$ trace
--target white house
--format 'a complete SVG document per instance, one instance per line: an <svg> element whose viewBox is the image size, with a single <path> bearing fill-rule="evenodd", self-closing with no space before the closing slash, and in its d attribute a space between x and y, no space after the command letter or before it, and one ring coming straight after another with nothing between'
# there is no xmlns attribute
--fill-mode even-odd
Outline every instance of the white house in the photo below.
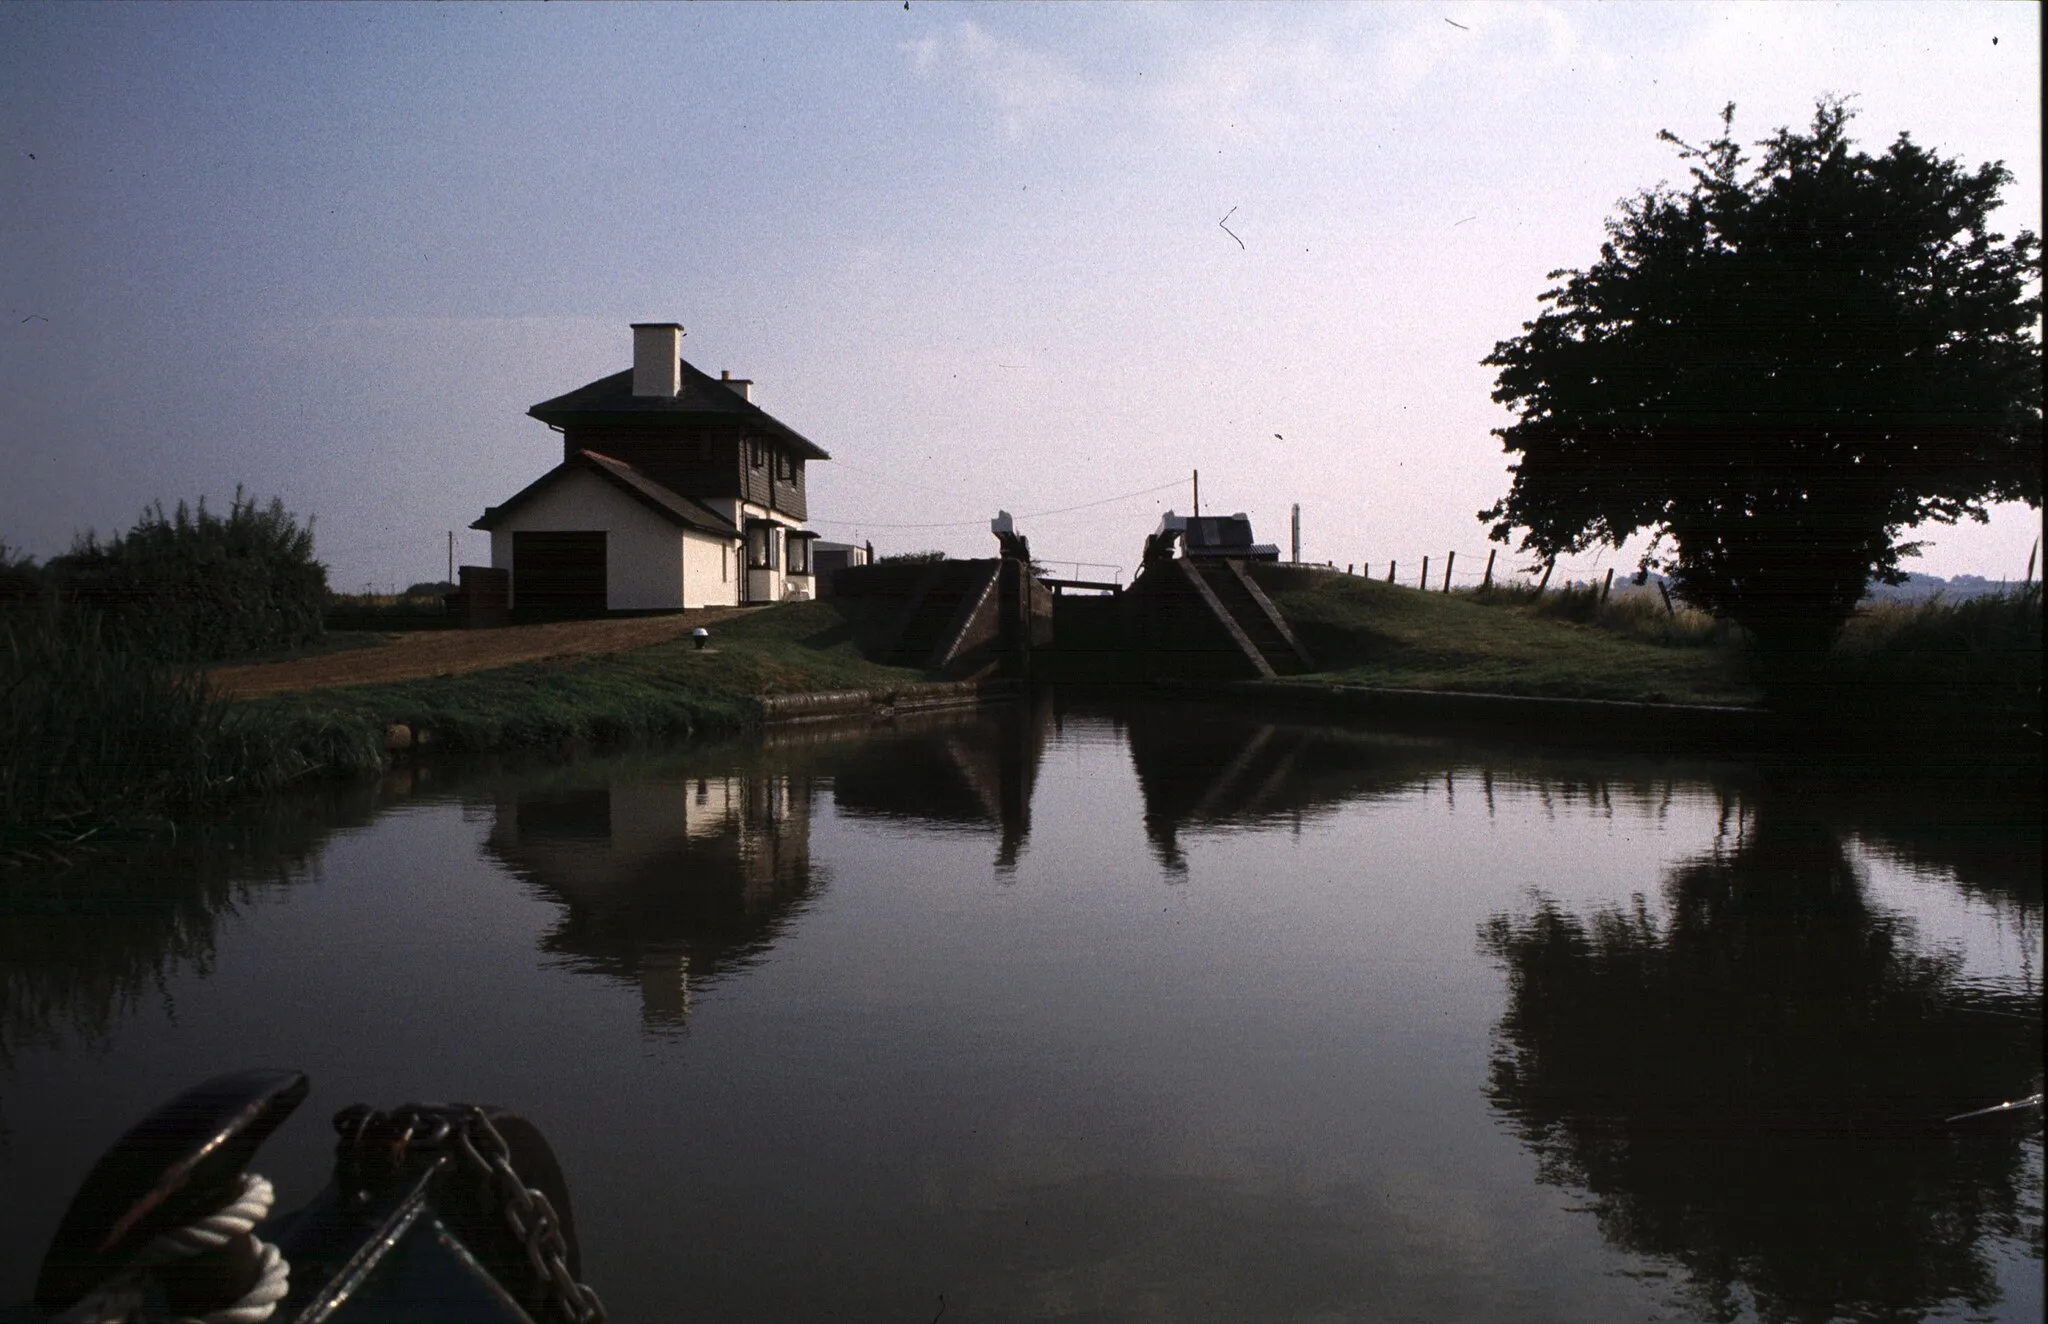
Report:
<svg viewBox="0 0 2048 1324"><path fill-rule="evenodd" d="M815 596L811 533L802 527L807 516L805 464L829 458L825 451L752 403L748 380L708 376L679 357L680 325L673 323L633 323L634 366L532 407L528 413L563 434L564 461L471 525L492 534L492 567L510 572L510 606L521 613L585 614L774 602Z"/></svg>

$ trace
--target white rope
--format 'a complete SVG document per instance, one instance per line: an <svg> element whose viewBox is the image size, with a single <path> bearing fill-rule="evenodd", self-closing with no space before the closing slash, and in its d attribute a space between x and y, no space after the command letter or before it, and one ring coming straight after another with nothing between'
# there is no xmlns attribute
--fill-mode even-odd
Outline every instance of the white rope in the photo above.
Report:
<svg viewBox="0 0 2048 1324"><path fill-rule="evenodd" d="M218 1248L249 1232L267 1216L276 1198L271 1182L256 1174L244 1173L241 1193L228 1205L188 1225L162 1233L142 1249L126 1267L57 1318L54 1324L126 1324L139 1318L146 1294L144 1285L152 1268ZM259 1324L272 1314L289 1289L289 1265L276 1246L252 1236L259 1258L259 1279L238 1301L196 1317L196 1324Z"/></svg>

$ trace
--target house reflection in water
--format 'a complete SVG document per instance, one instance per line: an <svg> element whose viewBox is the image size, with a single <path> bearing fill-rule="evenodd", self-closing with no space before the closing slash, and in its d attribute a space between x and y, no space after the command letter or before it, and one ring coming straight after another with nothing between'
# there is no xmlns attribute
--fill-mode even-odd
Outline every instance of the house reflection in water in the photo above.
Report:
<svg viewBox="0 0 2048 1324"><path fill-rule="evenodd" d="M567 912L541 943L568 968L637 984L647 1028L662 1032L686 1028L692 989L758 959L779 937L817 885L809 850L812 779L806 774L743 772L717 776L524 789L500 800L485 851Z"/></svg>

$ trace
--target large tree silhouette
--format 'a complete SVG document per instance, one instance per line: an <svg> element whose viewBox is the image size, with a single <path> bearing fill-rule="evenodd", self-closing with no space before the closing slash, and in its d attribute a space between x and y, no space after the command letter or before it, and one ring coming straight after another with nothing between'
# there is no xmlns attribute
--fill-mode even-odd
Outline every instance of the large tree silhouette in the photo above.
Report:
<svg viewBox="0 0 2048 1324"><path fill-rule="evenodd" d="M1830 643L1872 579L1901 582L1902 532L1926 521L1984 520L1989 502L2040 499L2042 430L2037 237L2025 231L2009 241L1989 228L2009 172L1998 162L1967 169L1901 136L1879 157L1851 149L1846 106L1823 99L1807 133L1778 129L1753 167L1733 137L1731 103L1718 138L1697 148L1666 132L1692 170L1689 190L1652 189L1625 203L1592 267L1554 272L1544 311L1484 361L1499 369L1494 397L1517 416L1497 433L1516 460L1510 493L1482 514L1494 538L1550 558L1651 530L1659 536L1644 567L1665 569L1688 600L1741 624L1764 646L1808 651Z"/></svg>

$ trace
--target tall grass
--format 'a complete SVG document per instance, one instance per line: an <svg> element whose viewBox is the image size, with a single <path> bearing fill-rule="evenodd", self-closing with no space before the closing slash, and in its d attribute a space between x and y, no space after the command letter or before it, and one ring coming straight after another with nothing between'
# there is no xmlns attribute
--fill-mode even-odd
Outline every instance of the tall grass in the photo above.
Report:
<svg viewBox="0 0 2048 1324"><path fill-rule="evenodd" d="M1674 599L1668 603L1654 587L1625 587L1604 595L1599 585L1573 585L1539 594L1532 584L1498 584L1466 593L1473 601L1519 608L1534 617L1586 625L1645 642L1678 647L1704 647L1731 643L1738 635L1735 627Z"/></svg>
<svg viewBox="0 0 2048 1324"><path fill-rule="evenodd" d="M2042 595L2039 583L2015 590L1954 601L1939 599L1917 604L1879 603L1864 607L1852 618L1803 697L1806 702L1836 711L1845 722L1869 732L1924 741L1949 750L1977 749L1988 757L2005 757L2030 748L2030 759L2039 761L2042 724Z"/></svg>
<svg viewBox="0 0 2048 1324"><path fill-rule="evenodd" d="M381 756L372 727L293 721L288 714L237 706L210 691L196 666L154 656L91 609L45 601L0 612L0 854L29 854L93 837L134 831L232 797L272 790L318 771L380 767Z"/></svg>

